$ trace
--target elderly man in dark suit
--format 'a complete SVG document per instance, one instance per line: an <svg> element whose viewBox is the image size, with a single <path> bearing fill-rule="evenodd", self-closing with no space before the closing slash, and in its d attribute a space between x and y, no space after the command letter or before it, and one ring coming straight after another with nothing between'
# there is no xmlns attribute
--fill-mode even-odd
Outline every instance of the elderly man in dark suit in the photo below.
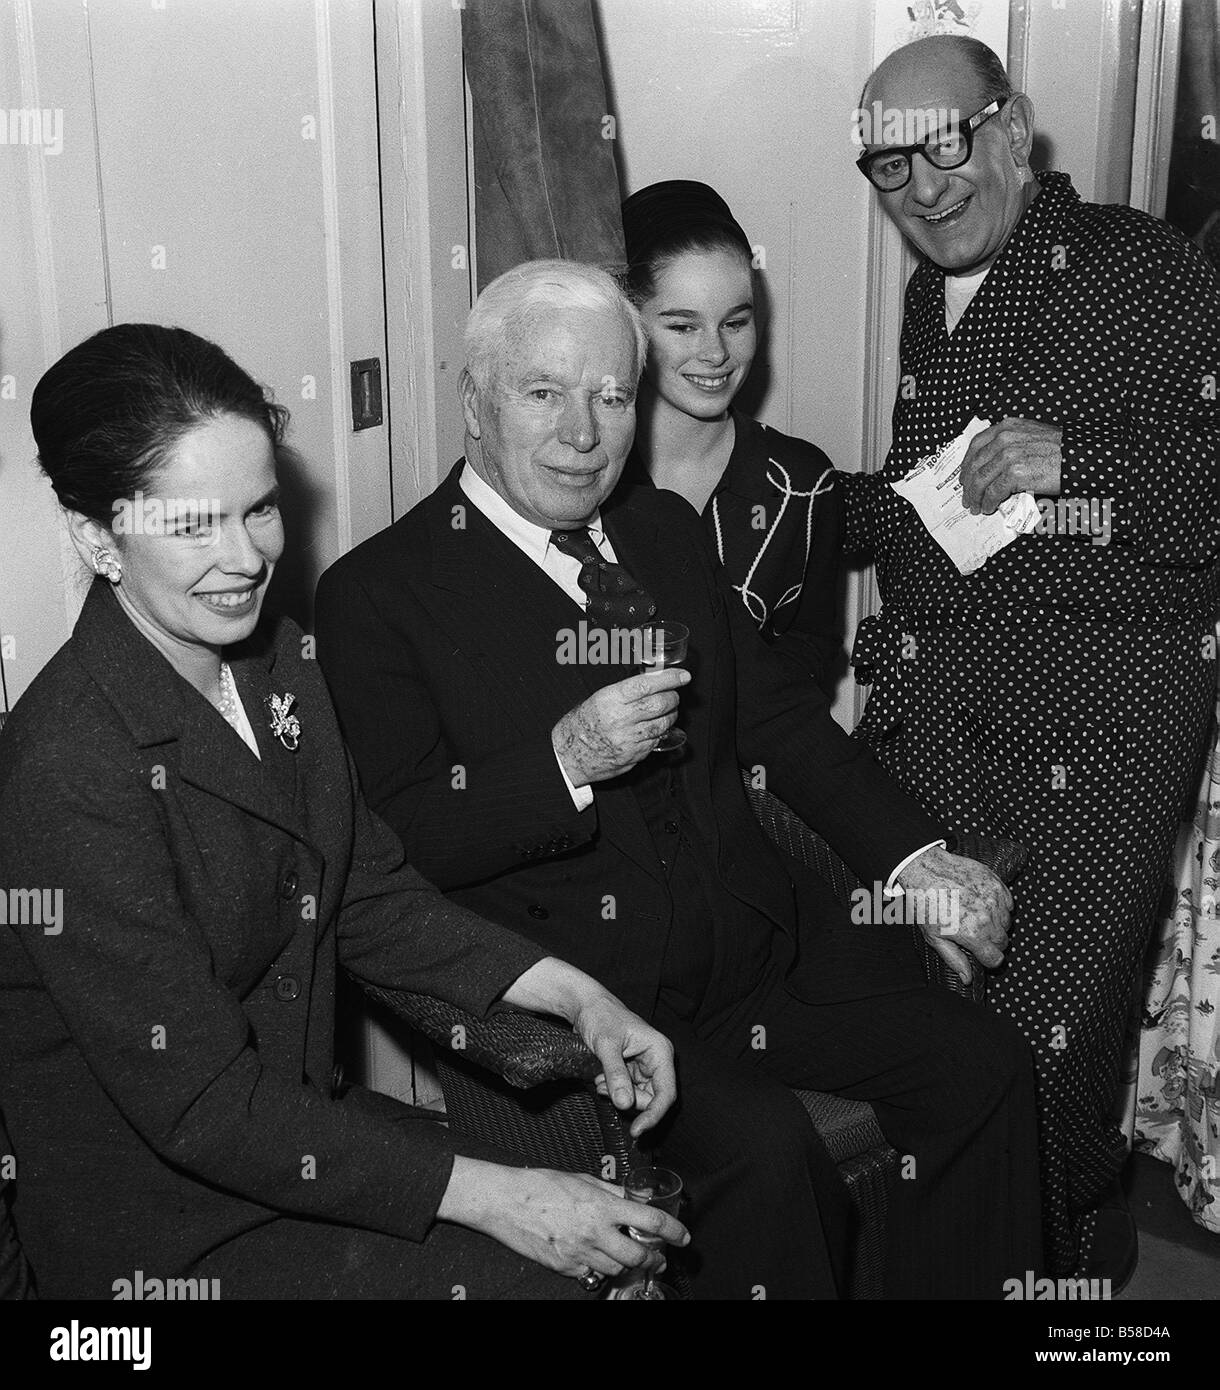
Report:
<svg viewBox="0 0 1220 1390"><path fill-rule="evenodd" d="M799 884L801 933L792 878L751 815L738 771L743 761L823 833L867 883L954 890L960 909L957 937L985 965L1001 960L1009 894L982 866L947 853L941 828L838 729L813 682L796 682L765 648L715 569L695 511L667 491L614 490L630 445L643 342L637 314L603 273L561 262L532 262L485 289L470 319L462 392L468 453L429 499L329 569L318 590L319 654L370 800L401 836L414 863L453 898L527 934L599 976L675 1041L680 1101L658 1133L665 1160L684 1174L691 1192L694 1245L705 1257L697 1297L834 1297L844 1243L845 1191L788 1085L804 1085L873 1101L884 1131L909 1161L893 1207L888 1291L894 1296L999 1298L1004 1277L1040 1263L1030 1061L1013 1028L960 999L926 988L908 937L889 928L854 927L813 876ZM624 655L595 635L628 631L654 614L691 629L689 669L642 672L565 656ZM680 755L652 752L678 714L688 742ZM964 963L956 945L933 932L937 947Z"/></svg>

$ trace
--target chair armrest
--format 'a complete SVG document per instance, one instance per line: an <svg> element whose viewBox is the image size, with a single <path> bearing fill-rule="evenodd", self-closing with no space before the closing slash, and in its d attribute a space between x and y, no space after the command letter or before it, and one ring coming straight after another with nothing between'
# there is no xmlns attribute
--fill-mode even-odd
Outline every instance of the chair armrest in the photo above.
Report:
<svg viewBox="0 0 1220 1390"><path fill-rule="evenodd" d="M852 891L863 886L857 876L821 836L806 825L786 804L767 790L753 786L749 773L743 773L748 798L756 816L771 840L784 852L819 875L831 887L843 906L850 905ZM964 832L954 834L950 843L951 852L981 862L1007 885L1018 877L1029 857L1027 848L1016 841ZM979 1002L984 998L986 975L982 967L973 962L971 981L965 985L940 955L931 948L918 927L911 928L927 981Z"/></svg>
<svg viewBox="0 0 1220 1390"><path fill-rule="evenodd" d="M795 812L771 792L751 785L750 775L743 773L751 806L770 838L791 856L816 872L831 885L843 903L849 905L851 892L862 885L856 875L823 838L802 821ZM986 837L969 832L954 834L951 852L980 861L1008 885L1022 872L1028 859L1028 848L1012 840Z"/></svg>
<svg viewBox="0 0 1220 1390"><path fill-rule="evenodd" d="M1029 856L1028 848L1021 843L1002 837L986 837L970 832L956 832L949 842L950 852L982 863L1007 885L1015 881L1027 864Z"/></svg>
<svg viewBox="0 0 1220 1390"><path fill-rule="evenodd" d="M456 1053L503 1077L512 1086L527 1089L546 1082L565 1079L590 1081L601 1072L601 1063L566 1024L515 1010L501 1009L481 1018L428 995L370 985L360 981L363 991L442 1049Z"/></svg>

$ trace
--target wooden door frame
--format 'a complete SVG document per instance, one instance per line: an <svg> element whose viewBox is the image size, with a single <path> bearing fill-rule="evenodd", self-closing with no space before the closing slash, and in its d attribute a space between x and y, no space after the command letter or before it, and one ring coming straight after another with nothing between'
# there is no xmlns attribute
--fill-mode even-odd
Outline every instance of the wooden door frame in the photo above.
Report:
<svg viewBox="0 0 1220 1390"><path fill-rule="evenodd" d="M386 292L387 355L385 393L390 439L393 516L397 519L430 493L462 451L462 430L456 383L463 362L462 333L471 302L474 277L469 173L468 102L463 74L460 7L427 0L374 0L381 165L383 258Z"/></svg>
<svg viewBox="0 0 1220 1390"><path fill-rule="evenodd" d="M1166 205L1179 77L1182 22L1182 0L1144 0L1141 11L1138 72L1136 82L1134 128L1131 154L1130 205L1163 218Z"/></svg>

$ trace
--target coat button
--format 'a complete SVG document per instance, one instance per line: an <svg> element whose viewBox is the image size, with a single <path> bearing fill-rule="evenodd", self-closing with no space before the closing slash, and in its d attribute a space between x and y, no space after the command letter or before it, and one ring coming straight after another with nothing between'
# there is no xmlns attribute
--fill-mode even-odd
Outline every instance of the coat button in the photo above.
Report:
<svg viewBox="0 0 1220 1390"><path fill-rule="evenodd" d="M541 920L549 918L549 912L544 906L537 904L530 904L527 909L528 915L532 918Z"/></svg>
<svg viewBox="0 0 1220 1390"><path fill-rule="evenodd" d="M281 975L276 978L273 987L273 992L276 999L285 1002L290 1002L298 998L300 994L300 983L296 976L290 975Z"/></svg>
<svg viewBox="0 0 1220 1390"><path fill-rule="evenodd" d="M290 870L284 877L280 886L280 896L285 900L290 900L295 896L299 884L299 880L297 874Z"/></svg>

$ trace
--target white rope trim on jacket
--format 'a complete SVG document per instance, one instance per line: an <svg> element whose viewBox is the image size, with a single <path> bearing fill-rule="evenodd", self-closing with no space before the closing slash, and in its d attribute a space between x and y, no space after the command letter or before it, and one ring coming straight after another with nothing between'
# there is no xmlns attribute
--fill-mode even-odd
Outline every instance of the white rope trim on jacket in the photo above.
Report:
<svg viewBox="0 0 1220 1390"><path fill-rule="evenodd" d="M768 616L767 603L749 587L756 571L792 499L807 500L805 547L802 574L807 566L812 546L815 498L832 491L833 482L826 482L835 469L828 467L810 490L794 489L789 471L775 459L768 457L767 481L782 495L780 505L772 523L768 529L742 583L732 588L741 594L748 612L758 627L764 626ZM713 518L718 558L723 566L725 558L719 504L719 493L713 499ZM775 604L775 611L799 598L803 588L803 580L786 591ZM779 477L772 473L772 469L778 470Z"/></svg>

